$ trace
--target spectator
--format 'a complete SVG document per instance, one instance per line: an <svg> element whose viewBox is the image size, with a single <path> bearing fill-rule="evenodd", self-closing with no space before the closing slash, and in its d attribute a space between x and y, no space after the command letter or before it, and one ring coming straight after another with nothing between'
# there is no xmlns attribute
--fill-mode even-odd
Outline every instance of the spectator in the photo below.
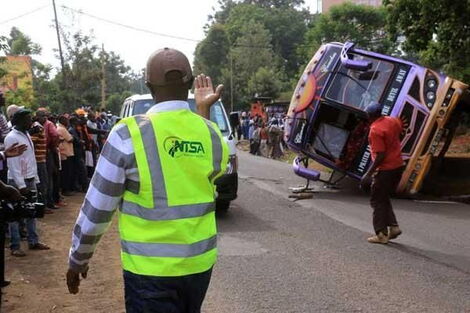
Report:
<svg viewBox="0 0 470 313"><path fill-rule="evenodd" d="M241 127L242 129L243 139L248 140L249 134L249 123L250 119L246 112L242 112L242 116Z"/></svg>
<svg viewBox="0 0 470 313"><path fill-rule="evenodd" d="M59 137L58 136L56 127L48 118L48 113L45 108L41 108L37 110L36 115L38 122L43 126L45 131L46 145L46 164L48 175L48 185L47 192L48 201L58 206L63 206L66 204L61 201L59 191L59 166L60 166L58 150Z"/></svg>
<svg viewBox="0 0 470 313"><path fill-rule="evenodd" d="M7 120L4 114L0 111L0 150L4 150L4 140L10 130ZM0 161L0 179L4 182L6 182L6 162L7 161L4 160ZM3 96L3 93L0 92L0 109L2 109L5 105L5 100Z"/></svg>
<svg viewBox="0 0 470 313"><path fill-rule="evenodd" d="M38 187L40 192L42 201L46 206L48 208L47 213L51 213L50 209L57 209L52 202L48 196L48 180L49 180L46 161L47 152L46 141L46 137L44 128L39 121L38 117L36 116L36 120L30 133L31 139L33 143L36 160L37 170L39 181Z"/></svg>
<svg viewBox="0 0 470 313"><path fill-rule="evenodd" d="M254 126L254 128L252 140L252 144L250 147L250 153L254 154L255 155L259 155L260 143L260 129L259 124L255 123Z"/></svg>
<svg viewBox="0 0 470 313"><path fill-rule="evenodd" d="M8 177L10 184L18 188L22 195L26 195L31 192L36 194L36 183L40 183L37 173L37 168L35 155L32 142L28 131L31 127L32 123L31 114L29 110L21 109L13 115L12 121L13 129L7 136L5 140L6 147L10 147L15 144L25 145L28 147L22 155L8 159ZM26 225L28 237L28 245L30 250L49 250L48 246L39 242L39 237L36 230L36 221L33 217L26 219ZM10 246L12 255L19 257L26 256L25 252L21 250L20 243L20 236L18 222L14 222L10 223L10 230L11 242Z"/></svg>
<svg viewBox="0 0 470 313"><path fill-rule="evenodd" d="M8 125L9 131L12 127L12 125L11 120L14 114L15 113L21 109L25 108L23 107L25 106L20 106L13 104L11 105L9 105L6 110L6 114L9 121L8 120Z"/></svg>
<svg viewBox="0 0 470 313"><path fill-rule="evenodd" d="M278 125L278 120L274 118L271 121L271 125L268 130L269 139L270 147L269 157L276 159L282 156L281 143L282 132Z"/></svg>
<svg viewBox="0 0 470 313"><path fill-rule="evenodd" d="M81 192L85 192L88 188L88 182L86 169L85 162L85 157L86 141L84 140L79 118L74 116L69 119L70 128L68 129L73 138L73 150L74 154L71 158L72 168L72 189Z"/></svg>
<svg viewBox="0 0 470 313"><path fill-rule="evenodd" d="M73 138L68 129L69 125L69 121L66 116L63 115L59 117L59 122L57 126L57 132L59 136L60 143L59 146L61 165L61 174L60 178L62 193L62 195L67 196L71 196L72 194L71 166L72 158L74 154L73 145Z"/></svg>
<svg viewBox="0 0 470 313"><path fill-rule="evenodd" d="M265 123L262 123L260 130L260 146L259 150L260 154L261 155L266 157L268 154L268 138L269 138L267 130Z"/></svg>

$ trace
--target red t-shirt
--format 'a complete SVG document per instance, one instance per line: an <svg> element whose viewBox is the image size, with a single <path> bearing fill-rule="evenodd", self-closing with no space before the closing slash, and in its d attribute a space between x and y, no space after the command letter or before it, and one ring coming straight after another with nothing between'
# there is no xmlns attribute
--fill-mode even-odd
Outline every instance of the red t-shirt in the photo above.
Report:
<svg viewBox="0 0 470 313"><path fill-rule="evenodd" d="M404 165L401 155L401 149L400 134L402 131L403 126L401 120L391 117L386 116L378 119L371 124L369 135L369 143L372 154L372 159L375 160L378 152L385 152L385 157L382 163L378 168L380 170L392 170L400 167Z"/></svg>

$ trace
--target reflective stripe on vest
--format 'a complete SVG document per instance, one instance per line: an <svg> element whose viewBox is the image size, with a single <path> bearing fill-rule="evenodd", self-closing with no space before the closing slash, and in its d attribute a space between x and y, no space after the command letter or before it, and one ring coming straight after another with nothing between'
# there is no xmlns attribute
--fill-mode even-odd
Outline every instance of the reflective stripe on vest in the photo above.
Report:
<svg viewBox="0 0 470 313"><path fill-rule="evenodd" d="M127 188L120 210L119 219L122 252L121 256L124 269L137 274L156 276L180 276L203 272L213 266L217 258L216 239L215 208L215 179L221 175L228 161L228 149L218 128L213 123L202 118L188 110L179 110L132 117L120 121L127 125L133 144L140 181L137 188Z"/></svg>

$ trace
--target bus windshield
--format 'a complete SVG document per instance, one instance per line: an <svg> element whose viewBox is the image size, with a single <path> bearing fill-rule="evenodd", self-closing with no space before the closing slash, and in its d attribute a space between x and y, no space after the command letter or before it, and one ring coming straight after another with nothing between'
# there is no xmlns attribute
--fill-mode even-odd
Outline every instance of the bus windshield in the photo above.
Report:
<svg viewBox="0 0 470 313"><path fill-rule="evenodd" d="M341 65L335 74L326 94L326 98L341 104L353 107L359 110L363 111L372 101L379 102L385 90L392 75L394 68L393 63L364 56L358 54L354 54L354 59L370 61L373 65L369 71L359 71L348 69L345 66Z"/></svg>

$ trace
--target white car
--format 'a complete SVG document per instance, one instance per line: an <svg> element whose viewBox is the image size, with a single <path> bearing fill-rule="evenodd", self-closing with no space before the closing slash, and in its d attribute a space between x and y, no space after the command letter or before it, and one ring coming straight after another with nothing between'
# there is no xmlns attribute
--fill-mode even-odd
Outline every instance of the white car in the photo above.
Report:
<svg viewBox="0 0 470 313"><path fill-rule="evenodd" d="M226 173L217 179L215 183L217 187L218 196L216 200L216 207L217 211L227 211L230 206L230 202L237 197L238 185L238 172L237 174L238 161L236 153L236 140L232 130L232 126L229 120L224 107L221 101L217 101L211 108L210 113L210 120L216 123L229 147L229 160ZM123 118L140 114L145 114L155 103L150 93L142 95L134 95L126 99L122 106L120 117ZM195 104L194 95L190 94L188 98L189 105L192 111L195 111ZM234 121L239 121L235 117Z"/></svg>

